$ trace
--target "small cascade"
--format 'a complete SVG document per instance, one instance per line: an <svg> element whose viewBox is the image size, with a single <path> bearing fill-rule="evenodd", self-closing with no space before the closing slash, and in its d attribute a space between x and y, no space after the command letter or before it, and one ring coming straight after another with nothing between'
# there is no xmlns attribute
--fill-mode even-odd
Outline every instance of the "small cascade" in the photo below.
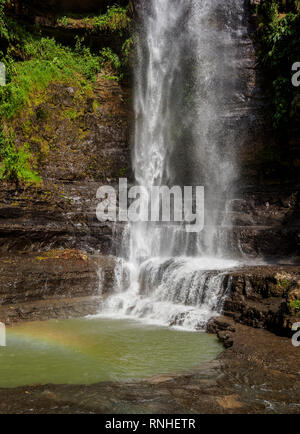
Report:
<svg viewBox="0 0 300 434"><path fill-rule="evenodd" d="M199 330L204 328L208 320L213 316L217 316L222 310L224 298L226 294L228 269L236 266L238 262L211 258L174 257L169 259L163 258L152 258L144 262L139 269L139 275L135 278L136 285L130 284L129 289L124 289L124 285L119 282L126 282L133 271L130 264L125 262L118 262L115 271L115 292L105 303L104 312L108 317L123 318L130 317L149 323L166 326L175 326L190 330Z"/></svg>

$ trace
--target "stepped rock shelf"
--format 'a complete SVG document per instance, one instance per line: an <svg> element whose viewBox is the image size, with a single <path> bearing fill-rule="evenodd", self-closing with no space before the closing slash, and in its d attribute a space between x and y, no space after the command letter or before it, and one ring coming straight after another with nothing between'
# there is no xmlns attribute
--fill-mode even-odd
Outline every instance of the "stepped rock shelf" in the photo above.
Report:
<svg viewBox="0 0 300 434"><path fill-rule="evenodd" d="M114 293L114 289L117 283L115 273L116 258L111 256L95 255L90 255L80 251L71 249L41 252L37 255L32 253L28 254L2 257L0 261L0 280L1 284L0 301L0 321L11 323L41 319L49 319L53 316L59 318L64 318L94 314L101 310L101 303ZM291 326L299 317L298 312L293 303L298 297L300 289L300 267L293 265L272 265L246 266L240 265L232 270L224 271L225 277L222 282L223 287L222 292L226 294L223 309L223 313L237 322L251 327L265 329L287 337L291 336ZM101 269L101 278L98 276Z"/></svg>

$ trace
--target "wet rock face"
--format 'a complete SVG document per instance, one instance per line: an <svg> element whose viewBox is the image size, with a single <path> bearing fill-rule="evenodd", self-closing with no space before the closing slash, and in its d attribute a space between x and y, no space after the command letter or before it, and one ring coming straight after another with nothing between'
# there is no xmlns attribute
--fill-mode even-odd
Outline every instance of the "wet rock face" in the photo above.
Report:
<svg viewBox="0 0 300 434"><path fill-rule="evenodd" d="M96 315L99 311L102 301L101 297L95 296L88 296L86 297L77 297L58 299L51 299L32 301L34 302L19 303L8 306L6 305L0 306L0 321L9 326L17 323L29 321L41 321L57 319L67 319L79 317L83 317L89 315Z"/></svg>
<svg viewBox="0 0 300 434"><path fill-rule="evenodd" d="M130 4L132 9L134 12L136 18L140 18L142 14L146 9L149 4L150 3L146 1L148 0L132 0Z"/></svg>
<svg viewBox="0 0 300 434"><path fill-rule="evenodd" d="M292 324L300 320L299 311L293 308L299 305L293 301L299 300L299 284L300 272L299 267L291 266L277 266L262 266L250 267L234 272L228 274L227 287L227 296L224 303L223 311L225 315L230 316L236 321L249 326L257 328L265 328L276 333L290 336Z"/></svg>
<svg viewBox="0 0 300 434"><path fill-rule="evenodd" d="M69 184L59 183L55 184L56 191L52 192L52 183L46 185L46 197L44 191L23 191L5 188L0 191L0 200L2 204L0 215L0 250L3 255L58 248L75 248L90 252L100 252L104 254L112 254L117 252L121 243L122 225L109 222L101 222L97 220L96 209L98 202L96 194L101 183L91 182L82 183L74 182Z"/></svg>
<svg viewBox="0 0 300 434"><path fill-rule="evenodd" d="M271 260L275 258L284 258L288 257L290 262L299 255L300 226L299 203L299 193L296 186L294 187L289 186L280 188L277 186L261 187L253 186L252 187L242 188L234 193L233 198L227 201L226 209L227 213L223 215L225 225L233 226L224 237L224 248L234 256L239 257L263 258L265 260Z"/></svg>
<svg viewBox="0 0 300 434"><path fill-rule="evenodd" d="M102 302L106 294L113 292L115 260L110 257L98 255L89 256L83 251L69 249L67 250L53 250L36 253L1 257L0 264L0 321L10 324L15 322L31 320L41 320L55 318L64 318L94 314L99 311ZM101 268L101 277L98 273Z"/></svg>
<svg viewBox="0 0 300 434"><path fill-rule="evenodd" d="M96 256L89 256L81 251L68 249L70 250L52 250L35 254L18 255L2 257L0 263L0 305L30 302L38 300L80 297L94 296L96 295L100 296L104 295L106 291L112 291L113 277L114 261L108 257ZM102 268L101 287L98 272L100 267Z"/></svg>

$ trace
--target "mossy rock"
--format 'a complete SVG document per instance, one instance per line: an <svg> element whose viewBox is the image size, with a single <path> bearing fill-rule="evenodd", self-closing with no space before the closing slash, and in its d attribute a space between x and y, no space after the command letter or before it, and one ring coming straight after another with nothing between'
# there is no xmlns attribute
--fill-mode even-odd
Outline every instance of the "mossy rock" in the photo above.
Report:
<svg viewBox="0 0 300 434"><path fill-rule="evenodd" d="M287 296L288 292L295 286L295 281L294 277L287 273L277 273L275 276L273 283L269 283L269 292L270 296L277 297L283 297Z"/></svg>
<svg viewBox="0 0 300 434"><path fill-rule="evenodd" d="M289 292L287 302L289 312L294 315L300 316L300 281L298 281L297 284L296 288Z"/></svg>

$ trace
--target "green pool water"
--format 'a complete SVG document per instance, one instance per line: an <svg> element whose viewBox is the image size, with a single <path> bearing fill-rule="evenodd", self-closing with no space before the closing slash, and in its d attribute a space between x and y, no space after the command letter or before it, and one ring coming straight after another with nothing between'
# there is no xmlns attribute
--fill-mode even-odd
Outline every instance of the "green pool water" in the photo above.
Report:
<svg viewBox="0 0 300 434"><path fill-rule="evenodd" d="M81 319L27 323L13 327L7 329L7 347L0 347L0 387L13 387L38 384L90 384L96 382L135 379L163 373L176 372L190 368L213 359L222 351L222 347L215 336L197 332L189 332L154 326L144 325L137 322L125 320L96 319Z"/></svg>

